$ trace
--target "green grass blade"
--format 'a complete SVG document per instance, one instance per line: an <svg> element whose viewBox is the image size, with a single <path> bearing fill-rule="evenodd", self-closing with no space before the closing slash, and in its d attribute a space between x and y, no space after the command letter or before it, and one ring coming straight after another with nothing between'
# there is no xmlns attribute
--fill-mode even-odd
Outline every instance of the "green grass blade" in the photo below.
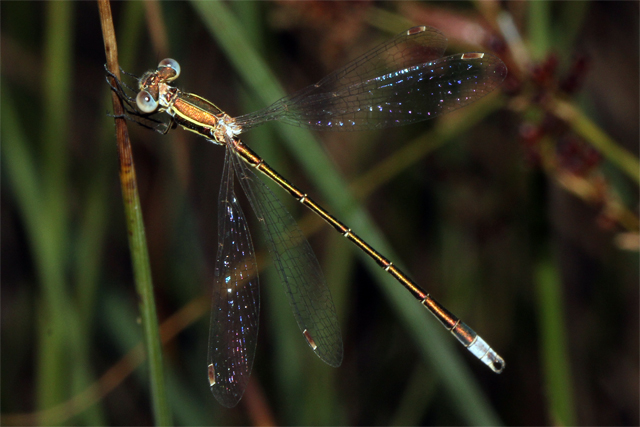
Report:
<svg viewBox="0 0 640 427"><path fill-rule="evenodd" d="M21 126L9 88L3 85L2 92L2 160L21 215L25 220L25 226L37 273L42 298L39 302L40 341L38 346L37 399L39 409L46 409L69 398L69 375L72 363L81 363L79 347L79 322L76 310L66 290L66 283L63 267L63 253L60 249L58 231L53 229L54 224L49 218L55 213L47 210L47 205L42 194L42 187L38 178L37 165L28 150L30 144ZM61 420L40 420L44 424L57 423Z"/></svg>
<svg viewBox="0 0 640 427"><path fill-rule="evenodd" d="M46 7L45 42L45 68L49 71L43 75L43 123L41 145L43 149L43 163L38 165L46 179L41 180L41 207L49 213L48 220L47 235L50 239L47 245L42 247L43 251L52 252L48 254L40 253L52 262L49 267L56 271L49 273L56 277L56 284L49 289L57 295L56 299L67 298L65 289L66 279L63 273L69 246L68 233L68 199L67 190L69 127L69 92L72 62L71 55L73 4L53 2ZM68 335L59 342L40 334L42 347L39 351L42 379L39 392L41 407L48 407L68 397L68 390L58 389L71 387L76 390L78 373L76 369L81 363L69 363L69 359L64 357L64 346L74 347L80 343L67 341L79 339L80 334L72 336ZM51 306L57 302L47 298L43 303L45 312L52 313L57 309ZM58 317L58 326L63 327L65 320Z"/></svg>
<svg viewBox="0 0 640 427"><path fill-rule="evenodd" d="M567 426L576 425L577 420L575 412L571 374L571 370L566 343L565 323L563 319L562 286L558 271L548 258L538 264L536 274L538 301L539 325L541 336L540 346L542 353L547 403L549 411L550 422L555 425L563 425Z"/></svg>
<svg viewBox="0 0 640 427"><path fill-rule="evenodd" d="M528 3L529 12L528 17L528 29L530 36L530 50L534 60L540 60L547 54L550 47L550 42L549 38L551 33L550 28L550 11L551 3L546 0L541 0Z"/></svg>

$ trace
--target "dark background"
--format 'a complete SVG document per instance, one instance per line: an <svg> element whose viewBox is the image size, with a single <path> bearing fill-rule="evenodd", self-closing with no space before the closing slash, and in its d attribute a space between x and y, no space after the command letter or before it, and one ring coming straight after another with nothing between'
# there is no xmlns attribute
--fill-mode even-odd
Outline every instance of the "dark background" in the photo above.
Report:
<svg viewBox="0 0 640 427"><path fill-rule="evenodd" d="M182 64L178 87L208 98L233 117L268 105L242 77L243 52L223 50L217 31L249 40L288 93L311 84L366 49L414 25L432 25L449 36L449 52L492 51L505 61L511 74L495 96L437 120L380 132L312 134L300 147L320 141L346 185L335 188L305 166L304 153L291 151L275 124L246 133L243 139L270 163L364 237L384 236L394 258L417 282L482 335L506 359L506 371L497 376L469 354L401 289L396 300L373 262L363 260L351 246L275 190L308 233L336 302L345 346L344 365L334 370L315 358L300 335L278 281L267 262L263 275L261 327L251 385L237 408L227 411L212 398L205 373L209 290L217 241L216 214L223 150L181 129L164 136L130 125L160 322L187 317L163 349L169 398L175 424L386 424L637 425L639 392L638 327L638 2L243 2L219 3L113 3L121 67L138 75L169 55ZM93 2L1 2L2 97L2 403L2 424L153 424L147 368L121 359L142 340L118 178L118 165L109 89L104 78L105 58L97 7ZM587 118L585 126L561 119L553 101L560 99ZM340 195L352 191L361 206L340 206ZM616 145L608 146L586 125L597 125ZM104 391L94 404L83 401L88 389ZM255 233L256 250L265 259L260 233ZM356 183L372 169L368 189ZM389 177L374 168L389 161ZM518 33L503 30L510 19ZM378 230L362 218L366 212Z"/></svg>

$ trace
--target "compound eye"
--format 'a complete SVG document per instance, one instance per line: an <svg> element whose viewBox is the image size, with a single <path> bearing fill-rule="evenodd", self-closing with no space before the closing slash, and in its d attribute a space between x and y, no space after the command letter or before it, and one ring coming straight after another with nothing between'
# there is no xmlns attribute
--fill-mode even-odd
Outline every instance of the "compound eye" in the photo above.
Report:
<svg viewBox="0 0 640 427"><path fill-rule="evenodd" d="M136 99L136 103L139 110L143 113L153 113L158 107L158 102L147 90L143 90L138 93Z"/></svg>
<svg viewBox="0 0 640 427"><path fill-rule="evenodd" d="M175 80L180 75L181 69L179 63L173 59L169 58L161 60L158 65L158 69L164 68L165 69L170 69L174 72L165 80L170 81Z"/></svg>

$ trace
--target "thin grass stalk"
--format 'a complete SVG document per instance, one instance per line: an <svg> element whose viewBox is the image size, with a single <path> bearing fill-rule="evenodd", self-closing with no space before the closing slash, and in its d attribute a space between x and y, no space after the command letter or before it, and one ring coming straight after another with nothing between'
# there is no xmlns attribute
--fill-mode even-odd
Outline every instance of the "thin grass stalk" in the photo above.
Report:
<svg viewBox="0 0 640 427"><path fill-rule="evenodd" d="M560 100L556 100L552 105L552 109L555 114L567 122L575 132L587 141L594 147L609 161L629 177L636 185L640 185L640 162L638 158L624 147L620 145L588 117L579 108L568 102Z"/></svg>
<svg viewBox="0 0 640 427"><path fill-rule="evenodd" d="M558 270L549 259L542 259L536 269L536 285L538 298L539 328L541 332L540 345L543 362L542 366L546 392L547 406L549 413L549 422L554 425L562 425L567 426L576 425L577 419L575 411L570 361L567 346L566 327L563 314L562 286Z"/></svg>
<svg viewBox="0 0 640 427"><path fill-rule="evenodd" d="M328 425L344 425L348 423L347 411L342 402L341 394L335 392L336 386L344 375L337 369L329 369L321 364L310 364L310 374L321 379L319 384L307 383L306 390L305 409L304 413L305 417L302 421L307 425L314 424L314 420L318 420L318 423ZM323 264L323 270L326 274L325 278L331 291L344 338L349 316L347 309L351 305L348 301L352 291L349 286L354 273L356 257L349 245L345 245L344 238L336 233L331 233L326 237ZM306 236L311 234L305 231Z"/></svg>
<svg viewBox="0 0 640 427"><path fill-rule="evenodd" d="M162 348L154 299L152 280L141 207L140 203L133 159L125 119L121 117L123 113L121 101L114 92L113 101L117 136L121 186L123 197L134 275L134 280L139 298L141 321L149 363L150 385L154 418L156 425L172 425L172 420L170 408L168 402L163 371L162 354ZM110 71L119 76L119 70L117 56L117 47L109 1L104 0L98 2L108 67Z"/></svg>
<svg viewBox="0 0 640 427"><path fill-rule="evenodd" d="M529 12L528 17L528 31L530 38L529 50L533 59L538 60L542 59L548 52L550 45L549 37L551 33L550 16L550 2L546 0L541 0L528 3Z"/></svg>

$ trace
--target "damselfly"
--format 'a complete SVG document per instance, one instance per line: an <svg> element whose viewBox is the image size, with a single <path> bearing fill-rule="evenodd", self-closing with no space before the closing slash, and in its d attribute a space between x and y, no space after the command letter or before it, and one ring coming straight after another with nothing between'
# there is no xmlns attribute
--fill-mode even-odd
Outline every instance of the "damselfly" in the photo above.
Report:
<svg viewBox="0 0 640 427"><path fill-rule="evenodd" d="M238 138L239 134L268 121L277 120L317 130L369 130L409 124L433 118L472 103L496 89L505 78L508 70L501 60L489 53L466 53L443 57L447 40L441 32L431 27L422 26L412 28L366 53L318 82L278 101L263 110L233 118L202 97L184 92L170 85L180 74L179 64L170 58L161 61L156 70L147 72L139 80L137 97L128 95L126 86L113 77L112 87L127 105L125 117L163 133L178 125L226 148L222 182L219 195L218 233L219 245L216 259L208 359L208 375L213 395L226 407L234 407L243 396L253 364L258 330L259 296L257 265L247 220L235 195L234 182L237 177L266 236L268 246L301 332L314 352L327 364L337 367L342 363L343 346L334 305L317 260L309 244L291 216L274 194L250 169L256 169L272 180L367 254L416 298L473 354L498 374L504 369L504 361L481 337L431 297L396 266L359 237L354 232L284 178ZM156 113L167 113L170 117L169 124L153 118Z"/></svg>

